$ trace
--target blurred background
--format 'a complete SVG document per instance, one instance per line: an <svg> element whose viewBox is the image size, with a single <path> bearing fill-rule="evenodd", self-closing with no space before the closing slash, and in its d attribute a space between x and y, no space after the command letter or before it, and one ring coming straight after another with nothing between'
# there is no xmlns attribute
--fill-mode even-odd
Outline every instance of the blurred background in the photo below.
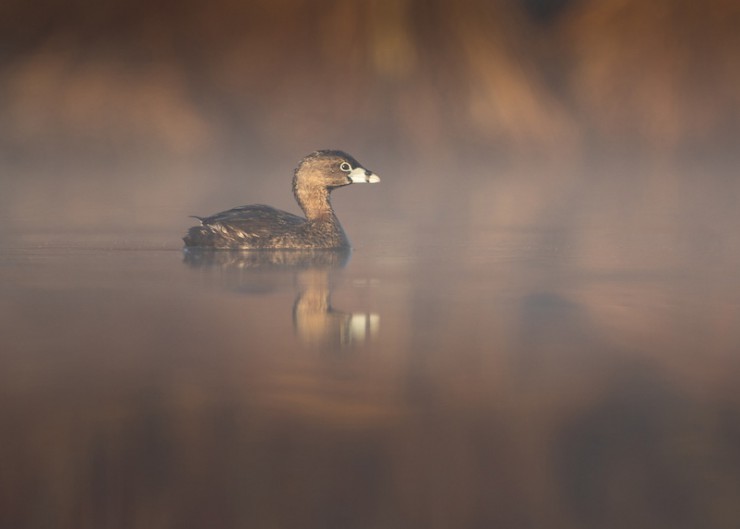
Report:
<svg viewBox="0 0 740 529"><path fill-rule="evenodd" d="M344 148L386 179L371 209L384 218L413 225L460 217L508 225L579 224L586 218L612 226L628 223L672 224L688 219L687 229L708 231L735 215L738 190L735 175L740 114L740 6L732 0L653 0L463 0L458 2L399 0L348 2L334 0L170 1L5 0L0 7L0 204L3 222L23 231L65 227L74 230L176 231L188 227L184 214L204 214L243 203L262 202L295 209L288 190L292 170L303 155L319 148ZM354 191L346 194L347 208L363 206Z"/></svg>

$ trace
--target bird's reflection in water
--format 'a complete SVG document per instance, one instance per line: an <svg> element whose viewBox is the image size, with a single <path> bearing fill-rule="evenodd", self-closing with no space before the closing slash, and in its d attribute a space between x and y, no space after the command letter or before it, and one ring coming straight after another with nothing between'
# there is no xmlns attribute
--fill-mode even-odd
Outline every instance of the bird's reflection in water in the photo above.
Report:
<svg viewBox="0 0 740 529"><path fill-rule="evenodd" d="M332 308L330 299L331 291L328 270L324 269L309 269L301 272L298 277L299 287L299 292L294 303L293 316L294 327L298 336L305 344L318 345L343 346L364 342L377 334L379 325L379 318L378 314L356 313L348 313Z"/></svg>
<svg viewBox="0 0 740 529"><path fill-rule="evenodd" d="M185 249L184 260L189 266L207 271L210 278L214 277L220 286L229 290L247 294L264 294L278 290L290 280L297 290L296 298L293 307L293 326L298 338L307 345L334 349L363 344L374 339L378 335L380 319L379 314L360 312L350 313L335 309L331 306L332 278L335 273L345 267L349 260L351 251L347 249L335 250L274 250L228 251Z"/></svg>

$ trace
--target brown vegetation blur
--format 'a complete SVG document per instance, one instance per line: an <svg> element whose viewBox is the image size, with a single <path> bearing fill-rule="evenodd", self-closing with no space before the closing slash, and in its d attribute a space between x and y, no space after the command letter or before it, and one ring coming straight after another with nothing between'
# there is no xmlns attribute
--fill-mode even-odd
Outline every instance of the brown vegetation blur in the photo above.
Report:
<svg viewBox="0 0 740 529"><path fill-rule="evenodd" d="M285 0L185 2L8 0L0 7L2 114L0 136L3 154L33 158L40 152L78 155L163 153L175 156L228 147L254 150L299 147L318 139L317 146L351 137L353 145L390 151L410 148L417 152L479 148L498 153L533 154L594 146L626 146L675 153L687 148L710 149L730 145L740 123L740 6L732 0L688 1L589 0L549 3L561 8L538 18L536 8L549 2L376 0L372 2Z"/></svg>
<svg viewBox="0 0 740 529"><path fill-rule="evenodd" d="M434 222L442 210L504 225L549 225L582 210L589 216L606 212L605 223L675 222L676 212L707 213L711 224L731 210L740 191L729 165L708 167L707 161L734 159L740 126L740 6L732 0L654 0L460 1L378 0L366 2L287 0L184 2L9 0L0 5L0 210L23 230L67 223L72 230L186 228L186 214L203 214L242 203L265 202L287 209L295 208L287 182L299 157L318 148L345 148L386 178L376 191L381 216L407 215L403 222ZM619 166L611 172L596 167L604 160L650 162L642 167ZM344 193L341 201L352 207L353 193Z"/></svg>

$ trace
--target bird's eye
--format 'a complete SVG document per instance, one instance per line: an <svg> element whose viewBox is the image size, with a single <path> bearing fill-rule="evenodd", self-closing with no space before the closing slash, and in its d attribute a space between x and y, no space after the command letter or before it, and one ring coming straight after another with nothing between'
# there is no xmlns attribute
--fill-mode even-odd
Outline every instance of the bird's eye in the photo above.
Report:
<svg viewBox="0 0 740 529"><path fill-rule="evenodd" d="M341 171L348 173L350 173L352 170L352 166L347 162L342 162L339 167Z"/></svg>

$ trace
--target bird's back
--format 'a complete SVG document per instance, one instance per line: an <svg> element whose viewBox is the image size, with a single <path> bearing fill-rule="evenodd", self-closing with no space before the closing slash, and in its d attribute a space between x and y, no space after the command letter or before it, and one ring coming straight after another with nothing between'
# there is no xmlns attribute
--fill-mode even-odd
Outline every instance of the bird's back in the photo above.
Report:
<svg viewBox="0 0 740 529"><path fill-rule="evenodd" d="M279 241L299 232L306 224L306 219L296 215L265 205L250 205L235 208L206 217L196 217L201 221L201 225L190 228L184 239L186 246L193 247L232 248L262 248L275 247Z"/></svg>

